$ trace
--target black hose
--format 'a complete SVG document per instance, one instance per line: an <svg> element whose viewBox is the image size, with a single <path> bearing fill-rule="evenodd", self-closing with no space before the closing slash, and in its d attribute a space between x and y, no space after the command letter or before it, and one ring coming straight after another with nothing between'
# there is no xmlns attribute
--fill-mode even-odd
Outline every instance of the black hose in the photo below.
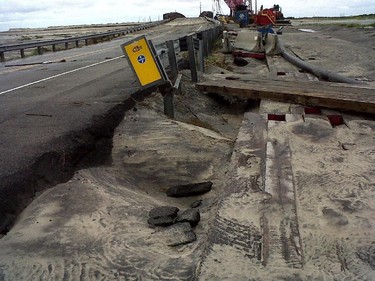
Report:
<svg viewBox="0 0 375 281"><path fill-rule="evenodd" d="M284 46L279 37L277 39L277 46L281 54L287 61L300 68L314 75L323 80L340 83L357 84L364 84L363 82L337 74L310 64L294 56L287 52Z"/></svg>

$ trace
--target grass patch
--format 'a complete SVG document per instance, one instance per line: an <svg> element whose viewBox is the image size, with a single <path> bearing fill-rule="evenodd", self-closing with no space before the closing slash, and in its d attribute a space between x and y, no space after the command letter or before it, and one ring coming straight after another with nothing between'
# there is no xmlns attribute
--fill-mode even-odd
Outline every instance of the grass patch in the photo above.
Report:
<svg viewBox="0 0 375 281"><path fill-rule="evenodd" d="M34 56L39 55L38 52L38 50L37 49L33 49L28 55L29 56Z"/></svg>
<svg viewBox="0 0 375 281"><path fill-rule="evenodd" d="M205 63L209 66L217 66L222 68L226 68L225 59L224 53L216 52L207 57Z"/></svg>
<svg viewBox="0 0 375 281"><path fill-rule="evenodd" d="M28 36L23 35L20 40L23 41L31 40L32 38Z"/></svg>
<svg viewBox="0 0 375 281"><path fill-rule="evenodd" d="M353 23L349 23L345 24L347 23L338 24L336 25L348 28L361 28L370 27L375 28L375 21L374 23L365 25L363 24Z"/></svg>
<svg viewBox="0 0 375 281"><path fill-rule="evenodd" d="M221 51L222 45L222 41L220 38L215 42L214 47L212 53L206 58L205 59L205 65L208 66L217 66L224 69L230 70L225 62L225 56ZM186 59L187 60L189 59L189 55L188 52L181 52L180 54L182 58ZM198 61L196 56L196 62L198 65Z"/></svg>
<svg viewBox="0 0 375 281"><path fill-rule="evenodd" d="M362 20L371 19L375 19L375 14L364 14L362 15L349 16L331 17L318 17L320 16L314 17L309 17L295 18L296 19L309 19L326 20L342 20L351 19ZM291 17L292 20L294 17Z"/></svg>

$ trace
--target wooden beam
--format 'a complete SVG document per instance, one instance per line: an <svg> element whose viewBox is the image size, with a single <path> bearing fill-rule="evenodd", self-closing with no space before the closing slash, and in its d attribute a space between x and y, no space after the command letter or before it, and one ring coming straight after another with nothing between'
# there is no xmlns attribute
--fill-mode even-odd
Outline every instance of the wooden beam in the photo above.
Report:
<svg viewBox="0 0 375 281"><path fill-rule="evenodd" d="M254 79L243 76L233 75L213 75L208 77L210 80L196 84L197 89L203 92L214 93L230 96L235 96L247 99L264 99L282 102L287 102L309 106L316 106L365 113L375 114L375 88L350 85L338 83L301 81L284 81L260 79Z"/></svg>
<svg viewBox="0 0 375 281"><path fill-rule="evenodd" d="M189 64L191 73L192 81L194 82L198 82L198 76L196 64L195 50L194 49L193 37L190 35L191 36L187 36L186 40L187 40L188 49L189 59Z"/></svg>
<svg viewBox="0 0 375 281"><path fill-rule="evenodd" d="M174 44L174 41L172 40L168 40L170 41L166 41L166 45L168 50L168 55L169 63L171 71L172 79L176 78L179 72L176 56Z"/></svg>

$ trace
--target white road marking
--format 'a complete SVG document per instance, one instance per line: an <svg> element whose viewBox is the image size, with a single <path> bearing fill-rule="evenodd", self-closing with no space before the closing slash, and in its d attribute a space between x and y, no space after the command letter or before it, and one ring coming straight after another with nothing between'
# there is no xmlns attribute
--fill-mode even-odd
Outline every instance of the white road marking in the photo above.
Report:
<svg viewBox="0 0 375 281"><path fill-rule="evenodd" d="M49 77L42 79L26 84L7 90L0 92L0 96L1 95L21 89L26 87L46 81L65 75L78 71L92 67L97 65L115 60L124 57L124 55L118 57L89 65L69 71ZM152 36L151 39L155 39L163 35L173 32L173 30L169 30L169 31L162 33L162 35ZM115 47L109 47L109 48L97 50L91 52L88 54L99 52L110 49L112 49ZM87 53L85 54L80 54L74 55L68 58L70 58L77 57L85 55L87 55ZM32 66L25 66L24 69L30 68L34 67L34 65ZM14 70L15 71L20 70L19 68ZM6 73L5 70L3 73Z"/></svg>
<svg viewBox="0 0 375 281"><path fill-rule="evenodd" d="M118 48L118 46L114 46L114 47L107 48L96 50L90 52L82 53L70 56L64 56L64 54L61 54L61 57L50 62L54 63L57 63L61 61L62 59L69 60L75 58L92 54L105 51L116 48ZM26 70L32 68L36 66L40 66L40 64L35 64L35 65L15 66L9 69L6 69L2 71L0 71L0 74L6 74L14 72L21 70ZM11 67L11 65L8 65L8 67Z"/></svg>
<svg viewBox="0 0 375 281"><path fill-rule="evenodd" d="M124 57L124 55L122 55L117 57L103 61L92 64L75 69L62 73L55 75L42 79L26 84L7 90L0 92L0 96L1 95L18 90L32 85L36 84L53 79L59 77L76 72L82 70L99 65L105 63L119 59Z"/></svg>

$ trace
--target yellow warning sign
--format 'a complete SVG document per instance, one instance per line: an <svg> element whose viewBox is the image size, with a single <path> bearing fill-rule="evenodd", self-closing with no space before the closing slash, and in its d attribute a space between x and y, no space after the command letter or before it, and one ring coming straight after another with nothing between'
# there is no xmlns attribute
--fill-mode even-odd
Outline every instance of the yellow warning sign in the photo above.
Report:
<svg viewBox="0 0 375 281"><path fill-rule="evenodd" d="M142 36L133 40L122 45L121 46L140 83L143 87L156 84L160 81L164 81L161 71L148 42L144 36Z"/></svg>

